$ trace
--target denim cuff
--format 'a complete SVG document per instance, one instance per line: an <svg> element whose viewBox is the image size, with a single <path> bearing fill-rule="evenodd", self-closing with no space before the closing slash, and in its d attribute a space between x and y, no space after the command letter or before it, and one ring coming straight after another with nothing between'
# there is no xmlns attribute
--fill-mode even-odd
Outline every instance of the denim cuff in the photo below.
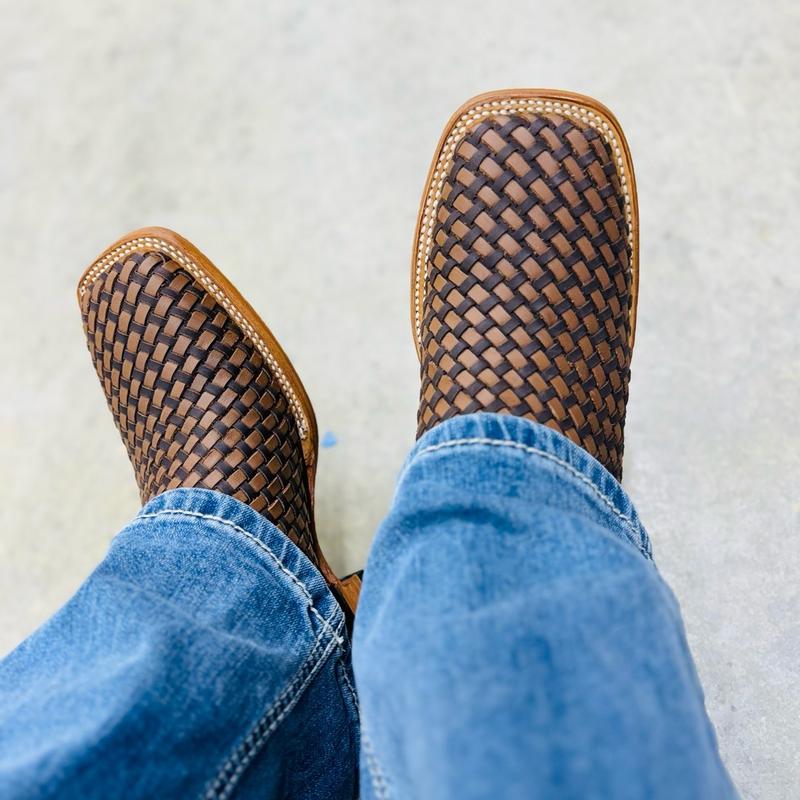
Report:
<svg viewBox="0 0 800 800"><path fill-rule="evenodd" d="M245 548L254 553L298 599L309 607L314 617L325 620L325 624L336 630L343 622L343 613L320 572L296 544L274 524L249 506L231 497L212 490L197 488L181 488L170 490L151 499L134 519L134 523L155 520L163 521L171 519L196 520L198 525L208 525L220 534L217 545L235 551Z"/></svg>
<svg viewBox="0 0 800 800"><path fill-rule="evenodd" d="M649 538L628 495L617 480L589 453L558 432L538 423L523 418L502 414L478 413L454 417L441 423L426 432L413 447L398 481L398 491L410 474L434 460L440 468L457 467L457 462L467 452L486 459L486 469L496 471L501 466L527 471L531 481L541 488L543 501L558 502L570 510L587 514L627 543L633 545L647 560L652 560L652 550Z"/></svg>

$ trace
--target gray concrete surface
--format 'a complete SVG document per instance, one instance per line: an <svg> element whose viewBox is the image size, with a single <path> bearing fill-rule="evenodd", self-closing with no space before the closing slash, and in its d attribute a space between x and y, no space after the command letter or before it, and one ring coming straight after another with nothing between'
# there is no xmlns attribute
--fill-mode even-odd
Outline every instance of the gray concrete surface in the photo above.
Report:
<svg viewBox="0 0 800 800"><path fill-rule="evenodd" d="M133 227L158 223L177 229L204 249L250 297L297 363L316 405L321 429L335 434L337 445L322 451L318 499L322 539L340 570L361 565L414 431L416 372L407 308L409 248L419 195L436 139L449 113L472 93L513 84L570 88L597 96L613 108L628 132L639 179L642 232L642 300L627 434L626 483L651 531L659 564L679 598L724 757L745 798L796 797L800 780L800 555L800 442L796 413L800 394L798 228L800 113L800 16L796 2L647 2L320 2L2 2L0 34L0 377L0 651L7 650L57 608L78 585L137 506L133 480L84 348L73 290L80 271L110 241Z"/></svg>

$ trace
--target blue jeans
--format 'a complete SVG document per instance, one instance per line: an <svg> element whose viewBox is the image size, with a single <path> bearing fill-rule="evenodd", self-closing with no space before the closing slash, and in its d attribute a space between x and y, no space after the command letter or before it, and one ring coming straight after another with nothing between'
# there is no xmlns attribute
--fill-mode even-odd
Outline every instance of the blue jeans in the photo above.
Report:
<svg viewBox="0 0 800 800"><path fill-rule="evenodd" d="M260 515L231 498L205 490L176 490L154 498L115 539L105 559L63 609L0 663L0 797L82 798L286 798L354 800L360 771L362 799L459 798L725 798L737 796L722 764L687 644L677 603L652 562L649 540L623 488L586 452L547 428L516 418L481 414L444 422L417 441L402 473L392 507L371 549L355 628L353 654L341 611L315 568L292 543Z"/></svg>

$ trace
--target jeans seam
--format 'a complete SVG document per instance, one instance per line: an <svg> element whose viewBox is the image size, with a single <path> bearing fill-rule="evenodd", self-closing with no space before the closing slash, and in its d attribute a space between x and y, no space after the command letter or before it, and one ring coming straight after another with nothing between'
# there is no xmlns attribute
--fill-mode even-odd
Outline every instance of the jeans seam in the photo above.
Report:
<svg viewBox="0 0 800 800"><path fill-rule="evenodd" d="M474 438L456 439L424 447L417 452L403 471L398 482L400 484L416 458L443 449L475 445L481 445L508 447L541 457L554 463L566 470L574 477L586 485L612 512L625 526L638 550L649 560L651 556L647 549L636 542L641 538L637 532L637 527L633 520L622 512L593 482L565 460L545 450L518 442L513 441L474 437Z"/></svg>
<svg viewBox="0 0 800 800"><path fill-rule="evenodd" d="M348 676L348 659L340 654L337 673L344 681L337 681L341 699L348 718L352 723L349 727L349 736L357 759L361 747L360 741L361 719L359 700L353 684ZM352 800L359 800L358 793Z"/></svg>
<svg viewBox="0 0 800 800"><path fill-rule="evenodd" d="M289 569L267 545L248 531L224 518L213 515L181 509L163 509L159 511L145 514L139 514L135 519L145 519L154 518L163 515L179 515L204 519L222 524L244 535L258 547L268 554L281 571L289 577L293 584L301 591L307 602L307 607L323 627L327 629L336 640L338 645L342 645L344 641L343 637L332 627L329 621L324 618L315 606L311 595L299 577Z"/></svg>
<svg viewBox="0 0 800 800"><path fill-rule="evenodd" d="M292 710L321 667L333 651L340 648L337 637L332 635L323 646L323 641L326 637L326 630L322 629L316 638L306 659L294 677L228 758L211 783L203 796L204 800L225 800L229 798L245 771L253 761L269 738Z"/></svg>
<svg viewBox="0 0 800 800"><path fill-rule="evenodd" d="M360 705L357 694L355 688L349 678L347 674L347 670L346 666L343 666L342 674L347 687L352 699L354 706L360 718Z"/></svg>
<svg viewBox="0 0 800 800"><path fill-rule="evenodd" d="M373 791L377 800L389 800L389 783L375 753L375 752L362 720L361 735L361 740Z"/></svg>

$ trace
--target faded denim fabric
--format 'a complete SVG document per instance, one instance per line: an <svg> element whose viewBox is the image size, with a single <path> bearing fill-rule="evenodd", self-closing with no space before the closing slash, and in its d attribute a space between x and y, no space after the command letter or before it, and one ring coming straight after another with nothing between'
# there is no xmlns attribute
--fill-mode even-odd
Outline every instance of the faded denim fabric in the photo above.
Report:
<svg viewBox="0 0 800 800"><path fill-rule="evenodd" d="M289 798L325 800L356 795L358 727L348 641L343 614L316 568L276 527L246 505L213 491L176 489L157 497L115 538L107 556L67 605L0 663L0 798Z"/></svg>
<svg viewBox="0 0 800 800"><path fill-rule="evenodd" d="M483 414L455 418L432 429L417 442L401 475L391 511L379 530L368 561L354 637L354 664L362 714L362 798L392 799L584 798L727 798L737 796L721 762L687 643L677 603L652 562L650 542L624 489L598 462L559 433L523 419Z"/></svg>
<svg viewBox="0 0 800 800"><path fill-rule="evenodd" d="M266 798L355 800L359 765L363 800L513 800L517 798L730 798L736 795L719 757L675 599L653 565L649 540L625 491L598 462L558 433L522 419L480 413L444 422L417 441L401 475L394 501L370 553L354 636L353 663L361 707L361 726L343 615L315 567L277 528L244 504L207 490L175 490L156 498L115 538L106 558L61 611L0 663L0 798Z"/></svg>

